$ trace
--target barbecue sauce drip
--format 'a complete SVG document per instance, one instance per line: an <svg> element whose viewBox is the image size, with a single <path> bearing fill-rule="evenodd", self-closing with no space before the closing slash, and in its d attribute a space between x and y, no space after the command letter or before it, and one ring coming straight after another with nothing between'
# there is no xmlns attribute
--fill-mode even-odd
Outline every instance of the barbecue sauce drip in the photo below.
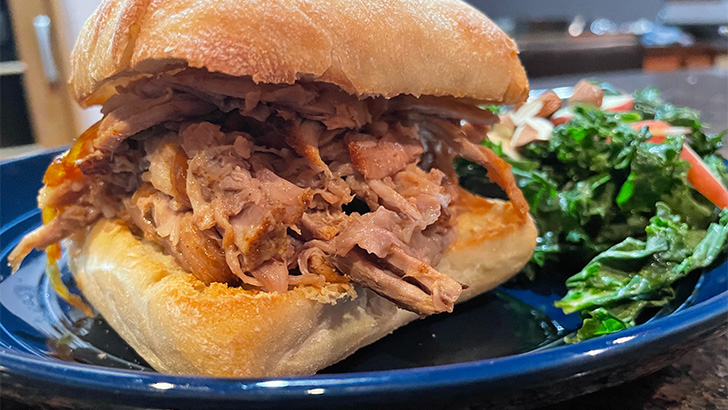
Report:
<svg viewBox="0 0 728 410"><path fill-rule="evenodd" d="M83 158L93 152L93 141L98 132L100 121L87 129L75 142L67 154L55 158L44 174L43 183L50 188L59 186L65 181L81 181L84 177L82 172L76 165L76 160ZM63 254L59 242L46 247L45 251L47 256L46 273L53 289L68 303L84 312L89 317L93 317L93 311L78 295L71 293L62 281L60 270L58 262ZM45 207L42 211L43 224L49 224L63 209Z"/></svg>
<svg viewBox="0 0 728 410"><path fill-rule="evenodd" d="M94 149L93 142L98 133L100 121L87 129L75 142L67 154L57 157L51 164L46 171L43 178L43 183L49 187L55 187L60 185L65 181L78 181L84 178L82 171L76 166L76 161L85 157L92 153Z"/></svg>

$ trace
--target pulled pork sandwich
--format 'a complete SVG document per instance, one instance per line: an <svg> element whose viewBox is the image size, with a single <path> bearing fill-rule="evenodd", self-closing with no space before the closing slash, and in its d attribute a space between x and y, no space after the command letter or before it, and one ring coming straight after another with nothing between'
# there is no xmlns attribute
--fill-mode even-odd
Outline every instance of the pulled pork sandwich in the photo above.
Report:
<svg viewBox="0 0 728 410"><path fill-rule="evenodd" d="M48 167L39 197L45 224L25 237L8 260L15 268L32 249L47 249L51 268L60 255L59 242L65 240L69 265L85 297L138 353L160 372L228 376L269 376L313 373L419 317L453 310L454 303L481 293L510 278L530 259L537 235L525 201L506 163L479 142L498 117L477 104L512 104L524 101L529 88L513 42L486 17L459 0L269 1L116 0L104 2L83 27L73 54L72 90L82 106L101 104L104 116ZM456 156L480 164L507 195L510 201L480 198L461 189L452 165Z"/></svg>

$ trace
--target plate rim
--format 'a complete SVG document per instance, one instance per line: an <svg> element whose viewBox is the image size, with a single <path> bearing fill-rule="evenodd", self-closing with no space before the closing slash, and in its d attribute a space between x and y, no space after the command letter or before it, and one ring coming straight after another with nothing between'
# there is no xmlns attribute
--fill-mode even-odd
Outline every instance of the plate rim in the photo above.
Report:
<svg viewBox="0 0 728 410"><path fill-rule="evenodd" d="M176 375L109 368L41 357L0 347L0 375L18 376L93 394L133 399L156 400L185 399L207 404L234 401L238 403L275 403L312 400L352 398L374 393L413 394L435 388L450 387L463 387L476 384L483 387L507 386L510 381L519 380L519 389L546 383L537 376L551 372L559 372L567 376L586 375L621 365L623 361L611 360L628 354L637 355L650 350L655 344L672 345L697 337L725 322L728 311L728 289L708 299L674 313L622 331L577 343L490 359L444 365L392 370L265 378L221 378L198 376ZM41 156L56 154L62 150L54 149L21 158L0 162L0 170L10 164ZM728 264L724 263L714 269L728 269ZM6 257L7 249L0 256Z"/></svg>
<svg viewBox="0 0 728 410"><path fill-rule="evenodd" d="M444 365L391 370L284 377L256 378L222 378L168 374L109 368L45 358L0 347L0 373L17 375L39 381L90 392L120 394L124 396L163 396L167 399L194 399L256 402L272 398L276 400L297 399L323 393L330 398L349 398L374 393L415 393L437 387L476 384L492 386L506 384L511 380L531 377L531 383L518 382L520 389L542 383L537 375L557 371L570 375L585 375L622 364L611 359L630 353L636 355L658 343L676 344L698 336L724 322L728 311L728 289L705 301L669 315L632 328L579 343L496 358ZM320 393L311 393L311 389L318 389Z"/></svg>

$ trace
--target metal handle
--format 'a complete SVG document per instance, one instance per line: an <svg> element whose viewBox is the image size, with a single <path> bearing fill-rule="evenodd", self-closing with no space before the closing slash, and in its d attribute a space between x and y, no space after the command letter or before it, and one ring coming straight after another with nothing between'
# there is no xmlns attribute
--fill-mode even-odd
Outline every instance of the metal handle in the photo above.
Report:
<svg viewBox="0 0 728 410"><path fill-rule="evenodd" d="M39 49L43 71L48 81L52 85L57 84L60 76L55 62L53 57L51 41L51 32L50 28L51 20L47 15L38 15L33 20L33 24L35 31Z"/></svg>

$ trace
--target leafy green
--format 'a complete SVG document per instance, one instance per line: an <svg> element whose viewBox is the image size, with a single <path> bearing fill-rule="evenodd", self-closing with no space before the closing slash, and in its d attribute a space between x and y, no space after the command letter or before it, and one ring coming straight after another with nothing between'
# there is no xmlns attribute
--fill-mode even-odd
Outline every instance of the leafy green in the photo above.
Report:
<svg viewBox="0 0 728 410"><path fill-rule="evenodd" d="M644 142L637 147L627 179L620 189L615 200L617 204L623 211L642 212L654 210L654 204L666 193L670 193L675 187L684 183L689 164L680 160L680 155L683 145L683 137L667 137L663 143L658 144Z"/></svg>
<svg viewBox="0 0 728 410"><path fill-rule="evenodd" d="M598 80L599 79L589 79L589 82L599 87L603 91L605 96L615 96L623 94L610 83Z"/></svg>
<svg viewBox="0 0 728 410"><path fill-rule="evenodd" d="M501 145L486 141L482 142L511 164L514 177L528 202L539 232L532 259L522 272L529 278L555 273L570 277L567 281L568 293L558 304L566 313L579 312L584 319L582 327L570 341L578 341L634 326L645 311L663 306L674 297L673 283L693 271L709 265L725 248L727 210L723 212L717 224L719 210L687 183L687 175L690 165L680 157L686 141L701 156L712 173L728 186L728 172L724 161L716 152L721 146L724 134L704 134L698 111L674 106L662 100L657 89L649 88L634 94L635 109L630 112L612 113L593 108L576 106L572 120L555 128L550 140L533 142L520 149L520 157L517 161L506 155ZM485 169L466 161L456 161L456 170L464 187L478 194L505 198L503 191L485 177ZM668 136L660 143L652 143L649 128L633 129L632 122L653 119L690 129L687 136ZM609 95L621 94L617 90L605 83L596 83Z"/></svg>
<svg viewBox="0 0 728 410"><path fill-rule="evenodd" d="M577 182L572 188L559 193L559 203L563 206L562 210L566 212L576 220L583 224L587 223L594 217L602 218L606 217L612 205L612 199L614 195L614 184L611 183L612 179L611 175L607 173L601 173L593 176L585 180Z"/></svg>
<svg viewBox="0 0 728 410"><path fill-rule="evenodd" d="M524 160L514 161L506 157L496 145L491 147L511 163L517 182L528 201L541 234L530 266L526 268L527 275L532 277L542 270L559 270L571 275L600 252L630 236L637 237L642 236L658 201L667 201L691 222L701 222L704 228L712 216L713 206L692 193L685 176L690 165L680 159L683 141L682 137L669 137L664 144L646 143L651 136L646 128L636 132L623 118L630 116L581 107L575 107L575 117L566 124L556 127L550 141L530 144L523 152Z"/></svg>
<svg viewBox="0 0 728 410"><path fill-rule="evenodd" d="M728 187L728 170L726 166L725 160L720 156L716 154L703 157L703 160L713 175L715 175L723 185Z"/></svg>
<svg viewBox="0 0 728 410"><path fill-rule="evenodd" d="M517 161L507 157L499 145L483 142L512 165L514 175L529 204L541 234L530 265L525 270L527 276L534 277L542 270L558 270L570 275L577 271L596 255L628 237L641 237L658 201L665 202L691 226L705 228L715 216L714 205L698 194L688 185L686 177L690 165L680 158L685 138L678 136L667 137L663 143L648 143L651 135L646 127L636 132L629 124L634 120L633 113L611 113L587 107L575 107L573 120L555 128L551 139L547 142L537 142L527 145L522 152L523 159ZM484 172L476 166L457 168L465 187L481 194L487 190L477 186L477 181L482 181ZM665 104L648 90L642 93L650 96L652 111L644 111L651 115L664 109ZM671 112L692 116L692 112L673 108ZM725 167L714 160L711 164L717 168Z"/></svg>
<svg viewBox="0 0 728 410"><path fill-rule="evenodd" d="M553 136L549 142L548 154L561 163L563 169L568 177L579 178L596 173L602 173L614 170L626 169L635 153L637 146L648 138L647 133L639 133L626 123L620 120L620 114L607 113L600 110L583 107L575 107L575 117L566 124L556 127Z"/></svg>
<svg viewBox="0 0 728 410"><path fill-rule="evenodd" d="M583 322L581 327L574 335L568 336L564 339L568 343L576 343L580 341L626 329L635 326L638 315L647 308L664 306L669 300L670 296L666 296L661 299L653 300L638 300L623 304L610 309L600 307L583 313Z"/></svg>
<svg viewBox="0 0 728 410"><path fill-rule="evenodd" d="M683 126L688 127L694 130L700 130L702 126L699 111L689 108L679 108L662 100L659 90L655 88L647 88L640 91L636 91L633 95L635 111L640 112L645 119L652 119L664 121L676 126Z"/></svg>
<svg viewBox="0 0 728 410"><path fill-rule="evenodd" d="M691 226L697 226L706 227L713 214L714 205L701 197L696 197L687 183L687 173L690 167L688 163L680 159L680 154L683 148L683 137L677 136L668 136L663 143L642 143L637 149L636 154L631 164L630 174L617 195L616 202L623 212L636 213L647 213L653 210L657 201L661 200L669 204L673 210L681 214Z"/></svg>
<svg viewBox="0 0 728 410"><path fill-rule="evenodd" d="M702 133L704 132L698 130L693 132L690 136L690 145L700 156L705 157L716 155L716 151L723 147L723 141L726 134L726 130L720 133L710 134Z"/></svg>
<svg viewBox="0 0 728 410"><path fill-rule="evenodd" d="M578 341L634 326L639 315L645 308L665 305L674 295L670 285L694 270L706 267L713 263L720 254L725 251L728 238L728 210L721 211L719 223L712 223L707 230L692 229L665 204L657 202L657 215L650 219L650 223L645 230L646 241L628 238L595 257L579 272L565 281L569 292L555 304L567 313L581 311L585 319L582 327L570 341Z"/></svg>
<svg viewBox="0 0 728 410"><path fill-rule="evenodd" d="M504 113L508 110L505 106L495 105L481 105L480 108L486 110L488 110L495 114L500 114Z"/></svg>
<svg viewBox="0 0 728 410"><path fill-rule="evenodd" d="M647 88L633 93L634 105L635 111L639 113L646 119L652 119L664 121L675 126L681 126L690 128L692 132L689 136L691 147L702 157L714 154L719 149L722 147L722 141L727 132L715 134L706 134L701 129L703 125L700 120L700 112L694 109L677 107L662 100L659 90L652 88Z"/></svg>

